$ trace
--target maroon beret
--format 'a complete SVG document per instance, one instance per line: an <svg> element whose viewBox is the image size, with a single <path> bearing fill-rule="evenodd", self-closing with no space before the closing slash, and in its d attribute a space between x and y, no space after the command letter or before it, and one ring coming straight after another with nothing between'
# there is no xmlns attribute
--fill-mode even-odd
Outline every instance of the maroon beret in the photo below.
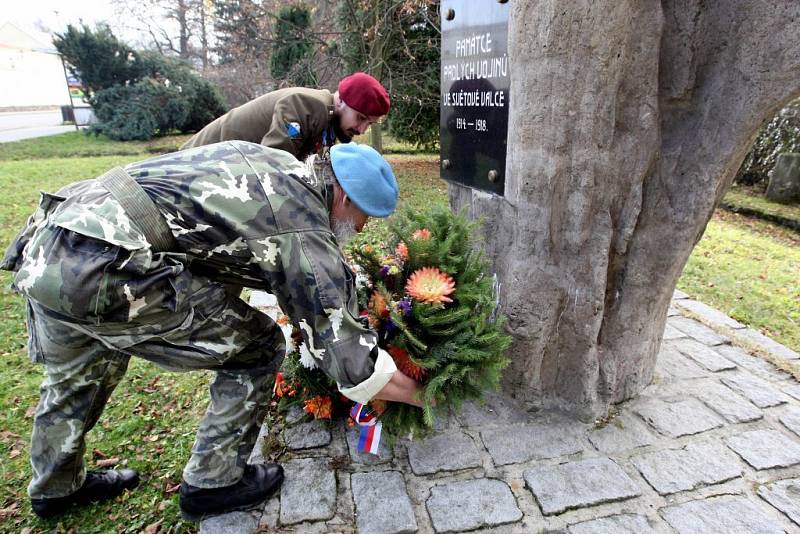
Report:
<svg viewBox="0 0 800 534"><path fill-rule="evenodd" d="M362 72L357 72L341 80L338 86L339 98L350 107L359 112L369 116L382 116L388 113L390 106L390 98L387 90L374 77Z"/></svg>

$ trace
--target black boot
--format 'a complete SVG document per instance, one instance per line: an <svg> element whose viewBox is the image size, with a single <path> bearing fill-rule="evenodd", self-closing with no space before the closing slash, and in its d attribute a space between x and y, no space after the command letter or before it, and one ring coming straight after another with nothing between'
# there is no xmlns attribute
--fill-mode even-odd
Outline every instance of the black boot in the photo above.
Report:
<svg viewBox="0 0 800 534"><path fill-rule="evenodd" d="M264 501L279 488L283 480L283 468L277 464L258 464L246 466L244 473L240 481L233 485L217 488L200 488L183 481L180 490L180 506L183 518L192 521L199 521L206 517L233 511L248 509Z"/></svg>
<svg viewBox="0 0 800 534"><path fill-rule="evenodd" d="M139 482L139 474L135 471L130 469L116 470L88 471L83 485L72 494L62 497L50 498L31 498L32 510L40 517L47 518L63 513L74 504L79 506L115 498L127 489L131 489L137 486Z"/></svg>

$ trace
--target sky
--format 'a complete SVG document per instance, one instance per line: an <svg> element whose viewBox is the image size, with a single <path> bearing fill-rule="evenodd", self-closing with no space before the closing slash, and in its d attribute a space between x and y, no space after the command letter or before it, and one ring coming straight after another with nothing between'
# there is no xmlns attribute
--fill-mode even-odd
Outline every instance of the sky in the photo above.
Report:
<svg viewBox="0 0 800 534"><path fill-rule="evenodd" d="M114 8L109 0L18 0L14 2L8 2L9 6L0 11L0 24L9 21L14 22L26 29L33 30L41 30L43 26L51 32L62 32L69 23L76 24L83 21L93 26L97 22L107 21L114 23Z"/></svg>

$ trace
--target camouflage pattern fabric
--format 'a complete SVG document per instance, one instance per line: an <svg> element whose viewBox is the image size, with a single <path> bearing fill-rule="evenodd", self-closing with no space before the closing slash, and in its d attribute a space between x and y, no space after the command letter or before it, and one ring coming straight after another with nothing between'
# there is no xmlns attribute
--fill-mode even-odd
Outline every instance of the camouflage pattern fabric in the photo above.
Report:
<svg viewBox="0 0 800 534"><path fill-rule="evenodd" d="M52 195L43 195L40 205L8 250L1 267L16 271L13 286L29 300L30 355L45 365L45 381L34 427L32 497L69 494L82 480L83 435L92 427L132 354L171 370L215 369L218 373L211 387L212 404L201 425L184 476L189 483L202 487L220 487L236 482L258 431L257 426L273 373L284 354L283 338L274 322L225 290L227 285L263 288L275 294L282 308L302 330L310 359L346 389L360 383L372 375L378 338L358 321L354 278L330 229L329 204L325 184L317 183L290 154L251 143L235 141L204 146L135 163L125 168L156 203L176 240L178 251L156 252L107 190L94 180L76 183Z"/></svg>

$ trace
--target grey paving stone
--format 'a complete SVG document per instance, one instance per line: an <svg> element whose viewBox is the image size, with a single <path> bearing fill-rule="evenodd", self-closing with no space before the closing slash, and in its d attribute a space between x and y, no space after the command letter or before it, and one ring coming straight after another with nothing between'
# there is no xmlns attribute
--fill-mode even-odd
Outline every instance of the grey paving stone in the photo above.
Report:
<svg viewBox="0 0 800 534"><path fill-rule="evenodd" d="M257 530L260 512L254 512L238 511L214 516L204 520L200 524L200 534L251 534Z"/></svg>
<svg viewBox="0 0 800 534"><path fill-rule="evenodd" d="M326 423L320 420L315 420L288 427L284 431L284 436L287 447L292 450L296 450L321 447L329 444L331 440L331 435Z"/></svg>
<svg viewBox="0 0 800 534"><path fill-rule="evenodd" d="M419 475L431 474L442 471L453 471L481 466L480 451L471 437L462 432L453 432L445 434L438 434L424 440L417 440L408 444L408 456L410 465L414 474Z"/></svg>
<svg viewBox="0 0 800 534"><path fill-rule="evenodd" d="M411 502L401 473L396 471L387 471L383 472L357 473L351 474L351 485L356 511L357 528L360 533L381 534L396 534L416 532L418 528Z"/></svg>
<svg viewBox="0 0 800 534"><path fill-rule="evenodd" d="M325 458L306 458L291 460L283 464L285 477L281 490L280 523L284 525L288 525L307 521L326 520L334 517L336 506L336 481L334 472L329 466L329 460Z"/></svg>
<svg viewBox="0 0 800 534"><path fill-rule="evenodd" d="M477 479L444 484L431 488L431 495L426 502L426 507L436 533L471 530L484 527L492 527L520 520L523 516L509 487L504 481L492 479Z"/></svg>
<svg viewBox="0 0 800 534"><path fill-rule="evenodd" d="M671 305L670 305L668 309L667 316L669 317L678 316L680 315L680 311L676 308Z"/></svg>
<svg viewBox="0 0 800 534"><path fill-rule="evenodd" d="M647 520L645 516L629 514L620 514L601 518L570 525L567 530L571 534L646 534L655 532Z"/></svg>
<svg viewBox="0 0 800 534"><path fill-rule="evenodd" d="M730 342L729 338L718 333L706 326L693 319L686 317L670 317L667 322L681 331L687 334L691 337L709 346L713 346Z"/></svg>
<svg viewBox="0 0 800 534"><path fill-rule="evenodd" d="M800 478L794 478L766 484L759 487L757 494L792 520L795 524L800 525Z"/></svg>
<svg viewBox="0 0 800 534"><path fill-rule="evenodd" d="M461 410L457 415L458 420L466 427L470 428L487 427L528 422L530 415L520 407L518 402L506 395L495 393L487 393L484 397L483 402L477 401L464 402Z"/></svg>
<svg viewBox="0 0 800 534"><path fill-rule="evenodd" d="M649 445L655 442L657 438L651 433L643 422L629 413L625 413L615 418L602 428L591 429L588 435L589 441L601 452L609 455Z"/></svg>
<svg viewBox="0 0 800 534"><path fill-rule="evenodd" d="M743 396L760 408L765 408L779 405L785 403L789 400L787 396L773 387L770 383L744 372L731 373L721 377L721 381L727 386Z"/></svg>
<svg viewBox="0 0 800 534"><path fill-rule="evenodd" d="M686 299L690 297L685 293L677 289L675 289L673 293L673 300L674 300Z"/></svg>
<svg viewBox="0 0 800 534"><path fill-rule="evenodd" d="M723 357L713 349L694 339L679 339L672 342L673 346L683 354L694 360L707 370L714 372L735 369L736 365L729 360Z"/></svg>
<svg viewBox="0 0 800 534"><path fill-rule="evenodd" d="M731 496L727 495L700 500L696 500L673 506L666 507L659 510L663 518L680 534L779 534L785 532L766 513L753 502L742 496Z"/></svg>
<svg viewBox="0 0 800 534"><path fill-rule="evenodd" d="M297 405L292 405L287 411L285 418L286 424L293 425L297 423L308 415L301 407Z"/></svg>
<svg viewBox="0 0 800 534"><path fill-rule="evenodd" d="M674 327L669 324L666 324L663 336L663 340L671 340L679 338L683 338L688 337L688 335Z"/></svg>
<svg viewBox="0 0 800 534"><path fill-rule="evenodd" d="M788 379L791 375L777 368L769 362L758 357L751 355L746 351L740 347L729 345L721 345L714 348L720 355L735 363L740 367L763 379L776 381Z"/></svg>
<svg viewBox="0 0 800 534"><path fill-rule="evenodd" d="M697 434L715 428L722 426L722 420L714 413L697 399L689 398L672 402L667 402L660 399L649 398L635 402L632 409L662 434L674 437Z"/></svg>
<svg viewBox="0 0 800 534"><path fill-rule="evenodd" d="M555 421L508 427L483 431L480 435L485 446L497 466L524 462L534 459L542 459L551 458L573 454L584 450L586 446L583 436L585 432L585 425L574 421L555 420Z"/></svg>
<svg viewBox="0 0 800 534"><path fill-rule="evenodd" d="M701 378L710 376L709 372L701 368L698 364L684 356L671 344L665 343L661 348L657 358L657 369L662 370L672 377L679 380Z"/></svg>
<svg viewBox="0 0 800 534"><path fill-rule="evenodd" d="M780 358L787 360L795 360L800 359L800 354L762 334L752 329L745 329L736 331L736 336L743 338L749 342L756 345Z"/></svg>
<svg viewBox="0 0 800 534"><path fill-rule="evenodd" d="M787 394L796 399L800 400L800 384L796 384L783 388L782 391Z"/></svg>
<svg viewBox="0 0 800 534"><path fill-rule="evenodd" d="M727 421L731 423L740 423L754 421L763 418L762 411L749 402L718 382L705 382L692 389L693 394Z"/></svg>
<svg viewBox="0 0 800 534"><path fill-rule="evenodd" d="M800 442L793 440L777 430L766 429L746 432L726 438L725 441L727 445L744 459L749 464L757 470L791 466L800 463Z"/></svg>
<svg viewBox="0 0 800 534"><path fill-rule="evenodd" d="M733 329L740 329L745 328L745 326L727 315L699 301L688 299L681 299L674 304L679 308L685 309L701 317L706 322L711 325L725 327Z"/></svg>
<svg viewBox="0 0 800 534"><path fill-rule="evenodd" d="M727 481L741 476L743 467L738 458L718 442L707 442L691 443L680 449L670 449L644 454L631 458L632 463L652 487L661 495L667 495Z"/></svg>
<svg viewBox="0 0 800 534"><path fill-rule="evenodd" d="M381 439L377 455L362 452L358 450L359 432L356 428L346 430L346 439L350 456L352 461L358 464L373 465L389 462L393 457L393 450L388 446L386 438Z"/></svg>
<svg viewBox="0 0 800 534"><path fill-rule="evenodd" d="M792 406L785 412L780 416L779 420L790 430L799 436L800 436L800 409L796 407Z"/></svg>
<svg viewBox="0 0 800 534"><path fill-rule="evenodd" d="M628 499L641 495L637 486L617 464L608 458L593 458L585 460L572 462L551 466L538 466L525 471L523 475L527 485L534 495L544 515L553 515L572 509Z"/></svg>

